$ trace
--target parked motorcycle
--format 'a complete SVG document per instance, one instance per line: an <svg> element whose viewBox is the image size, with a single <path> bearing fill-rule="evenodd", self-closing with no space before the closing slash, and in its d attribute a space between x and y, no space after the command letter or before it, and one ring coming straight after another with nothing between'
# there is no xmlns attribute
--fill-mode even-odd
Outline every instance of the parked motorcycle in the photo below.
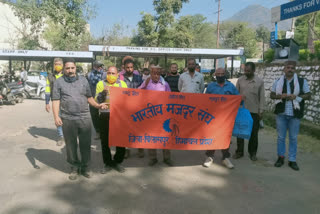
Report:
<svg viewBox="0 0 320 214"><path fill-rule="evenodd" d="M11 91L11 90L3 80L0 80L0 93L2 97L1 102L2 105L5 102L7 102L11 104L11 105L15 105L16 103L16 98Z"/></svg>
<svg viewBox="0 0 320 214"><path fill-rule="evenodd" d="M16 103L22 103L23 101L27 96L27 95L24 88L23 84L24 83L20 81L18 82L7 83L8 87L10 88L12 93L16 98Z"/></svg>
<svg viewBox="0 0 320 214"><path fill-rule="evenodd" d="M27 98L39 98L45 100L45 89L46 83L45 79L43 79L36 83L34 82L26 82L24 87Z"/></svg>

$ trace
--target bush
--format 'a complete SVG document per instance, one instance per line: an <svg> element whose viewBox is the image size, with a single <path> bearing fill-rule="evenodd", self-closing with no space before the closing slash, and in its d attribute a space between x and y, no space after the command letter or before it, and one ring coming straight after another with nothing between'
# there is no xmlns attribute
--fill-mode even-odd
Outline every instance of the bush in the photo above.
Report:
<svg viewBox="0 0 320 214"><path fill-rule="evenodd" d="M273 61L275 52L273 48L272 50L271 48L267 50L264 54L264 61L267 62L272 62Z"/></svg>
<svg viewBox="0 0 320 214"><path fill-rule="evenodd" d="M299 61L308 61L310 56L310 53L308 49L302 49L300 50L299 51Z"/></svg>

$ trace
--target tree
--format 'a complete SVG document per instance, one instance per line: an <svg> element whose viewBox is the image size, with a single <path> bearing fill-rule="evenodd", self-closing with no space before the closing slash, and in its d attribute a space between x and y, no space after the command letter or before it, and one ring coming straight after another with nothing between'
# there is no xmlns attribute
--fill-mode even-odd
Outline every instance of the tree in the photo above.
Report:
<svg viewBox="0 0 320 214"><path fill-rule="evenodd" d="M240 47L244 47L244 54L247 58L251 58L254 57L257 51L256 38L256 33L253 29L249 28L247 23L230 23L235 26L231 28L224 28L225 32L225 36L223 40L223 46L226 48L236 49Z"/></svg>
<svg viewBox="0 0 320 214"><path fill-rule="evenodd" d="M91 7L88 0L62 0L58 1L54 0L14 0L4 2L10 3L20 21L26 29L21 29L21 48L32 49L46 49L41 44L41 40L43 40L43 33L46 40L52 45L54 50L78 50L83 49L83 45L86 44L89 37L89 33L87 30L87 21L91 15Z"/></svg>
<svg viewBox="0 0 320 214"><path fill-rule="evenodd" d="M216 37L214 25L210 23L205 21L207 19L202 15L198 14L193 16L189 15L180 17L174 25L170 33L172 39L175 47L198 48L216 48Z"/></svg>
<svg viewBox="0 0 320 214"><path fill-rule="evenodd" d="M167 38L167 34L169 29L175 20L174 16L179 13L184 3L190 2L187 0L153 0L154 10L156 11L156 15L150 15L152 14L142 12L142 20L138 22L138 30L137 34L133 37L133 43L142 46L166 46Z"/></svg>

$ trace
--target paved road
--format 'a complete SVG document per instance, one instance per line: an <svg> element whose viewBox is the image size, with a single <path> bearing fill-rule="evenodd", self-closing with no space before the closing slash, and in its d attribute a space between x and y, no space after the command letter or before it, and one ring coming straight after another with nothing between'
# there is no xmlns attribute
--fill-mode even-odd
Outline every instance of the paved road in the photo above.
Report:
<svg viewBox="0 0 320 214"><path fill-rule="evenodd" d="M128 170L124 175L113 171L105 175L99 174L99 170L102 166L101 149L98 142L94 141L92 153L93 178L89 180L82 177L78 180L73 182L68 180L68 166L65 160L65 147L57 147L55 142L56 136L52 115L45 112L43 101L33 100L27 100L22 104L14 106L0 106L0 157L1 161L0 168L1 172L0 181L0 214L94 214L129 213L133 214L186 213L208 213L262 214L266 213L315 214L320 213L320 178L319 157L308 153L298 152L298 162L302 170L296 173L286 165L281 169L271 166L276 159L275 154L276 146L273 134L262 130L260 134L259 160L255 163L251 162L248 157L234 161L235 169L229 170L221 166L220 152L215 165L208 169L202 167L201 164L204 159L204 151L173 151L172 157L177 166L169 168L162 163L153 168L147 166L147 158L141 159L137 158L137 150L132 150L133 156L124 163ZM233 154L234 148L234 142L231 149ZM40 169L33 168L37 165Z"/></svg>

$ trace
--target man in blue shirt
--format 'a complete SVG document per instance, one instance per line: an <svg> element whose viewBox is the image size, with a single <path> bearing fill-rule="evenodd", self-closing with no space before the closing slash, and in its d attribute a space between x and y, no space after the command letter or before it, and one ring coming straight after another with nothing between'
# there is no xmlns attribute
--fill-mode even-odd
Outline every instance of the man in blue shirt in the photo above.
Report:
<svg viewBox="0 0 320 214"><path fill-rule="evenodd" d="M207 88L206 93L207 94L214 94L233 95L239 95L239 93L235 86L230 82L226 80L225 71L226 70L222 68L218 68L215 73L215 76L217 80L217 82L210 83ZM229 158L230 156L229 148L221 150L223 155L223 159L222 161L225 166L230 169L234 168L234 166L231 162ZM210 167L213 162L215 150L209 150L206 152L207 158L203 164L204 167Z"/></svg>

